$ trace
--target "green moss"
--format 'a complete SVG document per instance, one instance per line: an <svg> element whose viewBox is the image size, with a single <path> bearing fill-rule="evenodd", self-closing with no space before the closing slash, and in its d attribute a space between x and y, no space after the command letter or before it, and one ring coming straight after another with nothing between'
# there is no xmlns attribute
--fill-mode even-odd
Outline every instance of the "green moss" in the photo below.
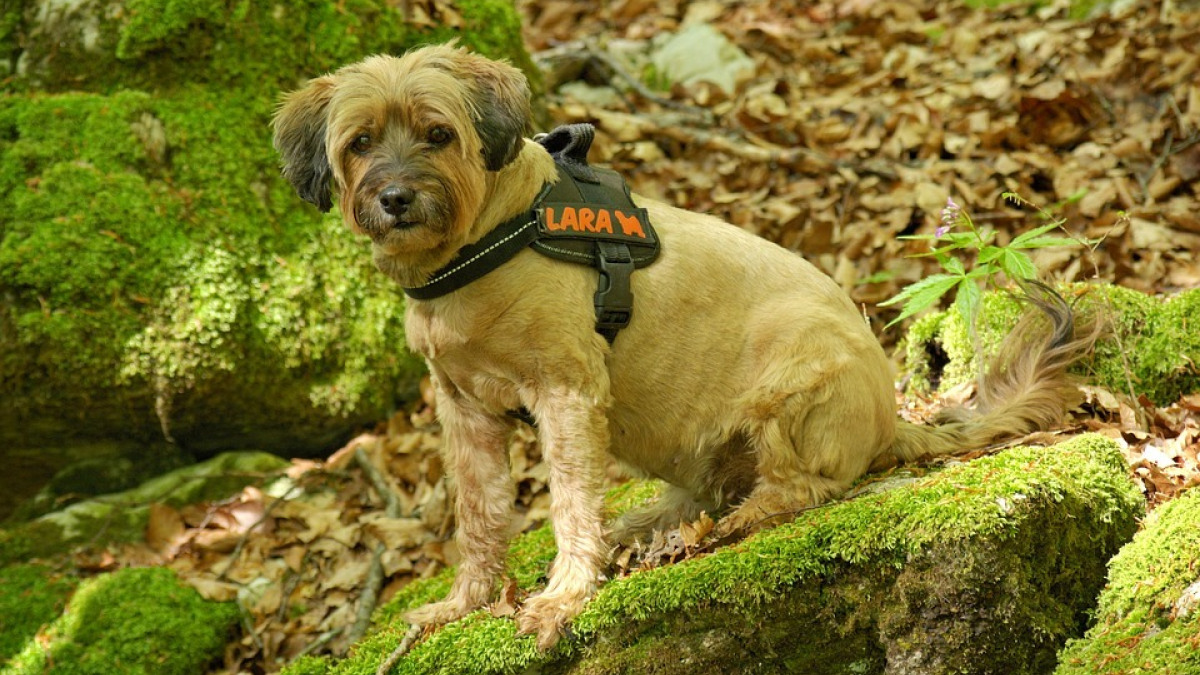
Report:
<svg viewBox="0 0 1200 675"><path fill-rule="evenodd" d="M1175 401L1180 395L1200 388L1200 332L1195 328L1200 319L1200 290L1194 289L1169 298L1157 298L1123 287L1099 285L1077 285L1064 289L1081 317L1098 316L1111 327L1109 335L1101 339L1091 357L1085 358L1075 370L1094 384L1121 392L1127 392L1131 381L1136 392L1161 405ZM909 389L923 394L935 389L942 391L975 377L979 353L989 357L1012 328L1023 307L1007 294L996 292L984 295L983 318L978 329L978 342L970 336L965 321L954 311L931 314L916 321L906 337L906 363L910 373Z"/></svg>
<svg viewBox="0 0 1200 675"><path fill-rule="evenodd" d="M285 671L288 675L326 675L329 671L331 667L331 662L329 658L321 657L304 656L288 665Z"/></svg>
<svg viewBox="0 0 1200 675"><path fill-rule="evenodd" d="M323 216L299 199L280 176L268 124L279 97L307 79L375 52L399 53L419 43L455 38L488 55L510 58L536 74L520 42L519 15L507 0L469 0L458 4L462 27L423 32L406 23L402 8L381 0L314 0L284 4L195 0L139 0L126 3L121 12L105 13L86 3L38 26L48 37L26 48L27 75L0 102L0 288L7 297L0 314L0 379L13 384L0 395L0 427L18 429L31 419L67 419L77 410L89 410L88 433L157 438L163 416L169 433L203 453L207 442L304 452L324 449L353 427L387 415L401 398L411 395L423 364L404 350L402 292L373 269L367 246L332 216ZM263 409L268 418L294 421L295 429L252 433L236 425L242 410ZM76 428L48 433L58 441Z"/></svg>
<svg viewBox="0 0 1200 675"><path fill-rule="evenodd" d="M1126 477L1125 461L1113 443L1098 436L1085 436L1049 449L1022 448L952 468L912 486L806 512L797 520L706 556L608 581L571 626L572 637L540 656L529 638L516 638L513 621L478 612L433 634L398 665L394 673L517 673L533 667L549 673L582 666L586 672L704 672L714 655L758 654L763 660L753 672L783 672L785 668L877 672L885 653L907 640L939 639L965 663L974 658L1007 658L1019 665L1021 658L966 648L987 636L926 635L902 617L928 618L950 611L971 611L996 620L997 630L1007 630L997 645L1029 649L1028 662L1007 672L1037 672L1067 635L1077 634L1104 573L1103 560L1131 535L1142 498ZM381 629L329 672L340 675L372 672L407 628L397 615L418 602L424 582L404 589L378 617ZM508 568L534 591L544 580L532 571L533 562L550 560L554 548L546 530L538 530L514 544ZM635 653L655 654L657 666L633 666ZM1045 550L1050 531L1058 549ZM909 611L925 601L927 613ZM984 586L994 592L971 595ZM444 589L445 578L432 583Z"/></svg>
<svg viewBox="0 0 1200 675"><path fill-rule="evenodd" d="M61 614L76 583L74 579L57 574L48 567L32 564L21 564L0 568L0 665L24 648L44 626Z"/></svg>
<svg viewBox="0 0 1200 675"><path fill-rule="evenodd" d="M1195 567L1200 555L1200 491L1194 489L1153 512L1134 539L1110 563L1108 584L1100 596L1095 623L1084 638L1073 641L1062 652L1057 675L1073 675L1077 673L1101 673L1107 675L1143 673L1200 673L1200 574Z"/></svg>
<svg viewBox="0 0 1200 675"><path fill-rule="evenodd" d="M50 625L39 640L30 642L0 673L6 675L103 675L116 672L132 675L200 675L211 661L219 656L238 617L234 603L216 603L203 600L195 590L181 585L171 570L159 569L125 569L84 582L72 598L64 614Z"/></svg>
<svg viewBox="0 0 1200 675"><path fill-rule="evenodd" d="M182 41L187 41L189 37L204 34L206 28L222 25L229 10L226 2L218 0L130 0L124 5L128 15L119 33L120 38L115 52L118 59L130 60L143 57L147 51Z"/></svg>

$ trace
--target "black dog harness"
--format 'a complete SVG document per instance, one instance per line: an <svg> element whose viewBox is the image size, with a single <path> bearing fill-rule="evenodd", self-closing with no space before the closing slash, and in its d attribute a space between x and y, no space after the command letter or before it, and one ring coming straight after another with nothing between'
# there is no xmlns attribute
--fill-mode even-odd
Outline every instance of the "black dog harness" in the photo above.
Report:
<svg viewBox="0 0 1200 675"><path fill-rule="evenodd" d="M402 289L410 298L425 300L440 297L469 284L502 265L527 246L557 260L590 266L599 270L599 285L594 297L597 330L611 345L620 330L630 322L634 306L630 280L633 270L655 262L660 246L645 209L636 206L622 177L614 171L589 166L586 159L596 130L588 123L562 126L536 140L552 155L559 173L559 182L545 186L528 211L501 224L476 243L463 248L451 262L433 274L424 286Z"/></svg>

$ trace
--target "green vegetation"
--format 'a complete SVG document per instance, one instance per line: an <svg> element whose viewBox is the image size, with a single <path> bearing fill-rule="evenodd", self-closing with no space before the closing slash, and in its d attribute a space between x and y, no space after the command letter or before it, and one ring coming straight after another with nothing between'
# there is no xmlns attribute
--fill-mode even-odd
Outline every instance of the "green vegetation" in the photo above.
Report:
<svg viewBox="0 0 1200 675"><path fill-rule="evenodd" d="M61 614L76 583L72 578L57 574L48 567L34 564L21 564L8 567L0 567L0 665L21 651L34 637L44 625L48 624Z"/></svg>
<svg viewBox="0 0 1200 675"><path fill-rule="evenodd" d="M1104 560L1132 535L1143 501L1126 477L1124 461L1112 441L1087 435L1048 449L1022 448L950 468L918 484L805 512L796 521L704 556L607 582L571 628L571 636L545 655L538 654L531 638L516 638L513 620L478 612L436 631L402 660L393 673L480 673L561 672L569 667L590 673L642 672L717 672L732 659L759 659L747 672L879 672L886 655L912 644L928 645L922 673L956 672L978 663L1004 664L1010 673L1045 672L1065 637L1082 634L1088 610L1104 578ZM372 673L407 629L399 614L445 593L449 576L406 586L376 617L380 630L359 644L349 659L333 663L307 660L285 671L288 675ZM544 564L553 554L553 539L544 528L524 536L512 546L508 570L527 592L544 583Z"/></svg>
<svg viewBox="0 0 1200 675"><path fill-rule="evenodd" d="M1090 383L1126 394L1131 383L1135 392L1148 396L1157 406L1174 402L1180 395L1200 388L1200 333L1189 323L1200 314L1200 290L1193 289L1163 300L1123 287L1079 284L1061 290L1075 305L1081 317L1096 316L1110 325L1109 335L1100 340L1092 357L1081 363L1077 370L1088 377ZM914 323L907 336L906 363L911 376L909 388L916 392L944 391L975 376L979 354L989 357L1014 324L1023 307L1010 294L994 292L985 294L978 329L978 348L958 312L940 312L922 317Z"/></svg>
<svg viewBox="0 0 1200 675"><path fill-rule="evenodd" d="M219 657L239 614L234 603L215 603L203 600L195 590L180 585L173 572L166 569L130 568L82 582L64 611L36 640L27 640L21 651L5 666L0 668L0 675L108 675L112 673L131 675L201 675L211 661Z"/></svg>
<svg viewBox="0 0 1200 675"><path fill-rule="evenodd" d="M982 290L1000 287L997 280L1001 276L1016 282L1037 279L1037 270L1026 251L1039 248L1077 246L1084 242L1048 233L1063 227L1065 219L1056 217L1048 211L1039 208L1044 223L1017 235L1006 245L996 244L996 231L987 225L980 226L951 198L940 215L942 224L935 233L904 236L900 239L924 240L930 242L930 251L924 254L935 258L944 271L922 279L906 287L897 296L878 304L885 306L903 302L902 312L887 325L893 325L932 306L951 289L955 291L955 309L967 323L975 320L980 311ZM1023 205L1029 204L1013 193L1006 193L1002 196L1008 201ZM963 255L969 251L974 259L964 262Z"/></svg>
<svg viewBox="0 0 1200 675"><path fill-rule="evenodd" d="M1062 652L1056 675L1096 674L1113 675L1131 675L1139 673L1200 673L1200 573L1195 567L1200 555L1200 491L1193 489L1151 514L1141 531L1110 563L1109 582L1100 597L1095 624L1082 639L1072 641Z"/></svg>
<svg viewBox="0 0 1200 675"><path fill-rule="evenodd" d="M225 445L299 451L324 448L352 426L381 418L412 390L422 365L404 349L402 292L373 268L365 243L346 230L336 215L322 215L299 199L280 176L268 121L281 94L324 72L376 52L400 52L417 44L453 38L488 55L509 57L534 72L520 42L519 18L509 1L474 0L460 4L461 26L426 30L412 27L394 2L311 0L283 5L205 0L137 0L114 12L87 5L48 14L21 56L27 72L5 83L9 92L0 97L0 292L0 378L10 384L0 396L0 425L24 431L19 442L58 441L82 433L75 416L86 409L88 434L193 440L207 423L206 437L223 436ZM288 428L263 431L238 424L250 411L264 419L289 420Z"/></svg>

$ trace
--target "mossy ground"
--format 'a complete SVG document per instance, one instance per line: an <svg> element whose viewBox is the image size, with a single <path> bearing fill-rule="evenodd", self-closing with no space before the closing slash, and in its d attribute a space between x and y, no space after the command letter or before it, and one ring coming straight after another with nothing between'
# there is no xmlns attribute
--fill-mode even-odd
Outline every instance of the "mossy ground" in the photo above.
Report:
<svg viewBox="0 0 1200 675"><path fill-rule="evenodd" d="M1127 675L1158 673L1185 674L1200 673L1200 585L1200 568L1200 490L1193 489L1154 512L1134 539L1111 560L1109 581L1099 599L1095 624L1084 638L1072 642L1063 650L1056 675L1080 675L1084 674Z"/></svg>
<svg viewBox="0 0 1200 675"><path fill-rule="evenodd" d="M203 600L195 590L181 585L170 570L157 568L119 570L81 583L63 613L35 638L26 640L21 649L7 664L0 667L0 675L180 675L200 675L211 661L219 657L239 615L234 603L216 603Z"/></svg>
<svg viewBox="0 0 1200 675"><path fill-rule="evenodd" d="M1063 290L1082 317L1097 316L1110 326L1109 334L1098 342L1093 354L1083 360L1076 369L1090 383L1126 394L1130 388L1161 406L1175 401L1182 394L1200 390L1200 333L1195 326L1200 319L1200 289L1193 289L1168 298L1159 298L1117 286L1077 284ZM915 322L906 337L906 364L910 373L909 389L923 394L935 389L942 391L975 377L979 365L978 354L990 356L1013 326L1024 307L1006 292L985 293L981 320L978 327L978 341L972 337L964 320L953 310L928 315Z"/></svg>
<svg viewBox="0 0 1200 675"><path fill-rule="evenodd" d="M167 417L168 432L200 453L247 445L296 452L325 450L354 425L383 418L414 385L422 365L404 350L402 292L372 268L368 249L332 215L323 216L299 199L280 176L268 121L281 94L322 73L375 52L400 52L417 44L454 38L490 56L510 58L534 72L520 41L519 17L506 0L466 0L455 5L462 18L455 28L414 29L394 2L313 0L283 4L200 0L130 0L113 12L106 2L50 10L39 20L36 3L22 3L23 15L4 10L0 45L19 33L21 74L8 80L0 104L0 290L6 298L0 318L0 426L24 434L4 441L30 443L30 419L76 419L82 410L89 424L46 429L46 439L58 442L77 433L161 439L159 417ZM277 423L265 431L237 423L249 413Z"/></svg>
<svg viewBox="0 0 1200 675"><path fill-rule="evenodd" d="M48 624L61 614L71 593L78 583L71 577L58 574L47 566L35 564L19 564L8 567L0 567L0 665L4 664L23 649L34 637L43 626Z"/></svg>
<svg viewBox="0 0 1200 675"><path fill-rule="evenodd" d="M746 672L769 673L821 668L826 672L878 672L889 651L908 640L941 644L952 666L1003 658L1009 670L977 670L973 672L1037 672L1065 637L1082 633L1086 612L1103 578L1104 560L1131 536L1143 501L1127 477L1123 459L1110 440L1088 435L1049 449L1018 449L948 469L914 486L805 512L795 521L709 555L607 582L572 626L572 636L546 655L538 654L530 637L517 638L512 620L478 612L436 631L402 660L393 673L517 673L531 669L542 672L712 672L723 655L734 659L757 653L758 664ZM399 614L445 593L450 576L444 576L404 588L377 616L378 632L365 639L345 661L307 659L284 672L290 675L372 673L407 628ZM528 592L544 583L544 564L553 556L553 540L544 529L519 539L511 549L509 571ZM1003 632L991 650L971 646L991 644L974 630ZM937 621L938 612L963 611L962 621ZM956 624L971 635L954 634ZM955 672L929 667L924 672Z"/></svg>

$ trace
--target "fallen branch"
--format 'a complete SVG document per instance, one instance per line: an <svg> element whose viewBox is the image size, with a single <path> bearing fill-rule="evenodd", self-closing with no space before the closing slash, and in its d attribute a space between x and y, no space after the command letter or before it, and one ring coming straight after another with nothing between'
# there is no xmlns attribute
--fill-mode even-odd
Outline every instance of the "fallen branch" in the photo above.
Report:
<svg viewBox="0 0 1200 675"><path fill-rule="evenodd" d="M365 635L370 626L370 620L376 606L384 579L382 557L386 550L384 543L377 543L374 547L367 577L360 594L359 605L354 623L347 634L348 644L354 644ZM354 452L355 460L374 489L385 503L385 513L390 518L401 518L400 500L392 490L386 477L373 464L361 444Z"/></svg>
<svg viewBox="0 0 1200 675"><path fill-rule="evenodd" d="M355 460L366 476L376 492L384 502L386 515L390 518L401 518L402 514L399 498L394 493L388 480L379 469L374 466L366 452L361 445L354 452Z"/></svg>
<svg viewBox="0 0 1200 675"><path fill-rule="evenodd" d="M360 593L359 604L354 623L347 633L347 645L356 644L367 632L370 626L370 620L378 601L379 593L382 588L384 577L382 561L382 556L386 549L383 543L377 543L374 548L368 571L367 578Z"/></svg>
<svg viewBox="0 0 1200 675"><path fill-rule="evenodd" d="M410 650L422 631L422 626L413 624L410 628L398 646L379 667L376 672L376 675L387 675L400 659Z"/></svg>

